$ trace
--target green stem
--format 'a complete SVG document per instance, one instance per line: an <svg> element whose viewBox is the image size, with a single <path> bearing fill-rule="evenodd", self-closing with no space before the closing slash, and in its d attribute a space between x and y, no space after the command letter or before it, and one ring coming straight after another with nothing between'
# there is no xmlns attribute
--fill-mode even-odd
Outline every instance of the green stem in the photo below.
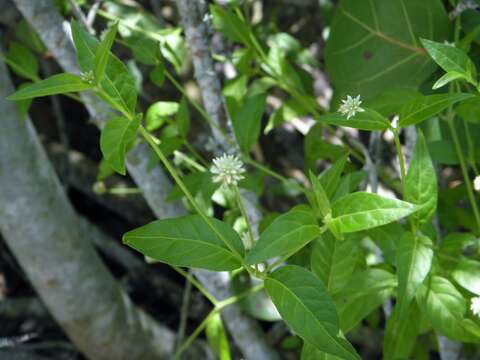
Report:
<svg viewBox="0 0 480 360"><path fill-rule="evenodd" d="M174 153L175 156L182 159L184 162L188 164L195 169L200 172L205 172L206 170L206 168L205 167L189 157L182 152L177 150L175 150Z"/></svg>
<svg viewBox="0 0 480 360"><path fill-rule="evenodd" d="M199 282L192 276L187 272L180 268L181 267L172 266L173 269L183 276L195 286L215 307L217 306L219 302L215 298L212 294L210 294L208 290Z"/></svg>
<svg viewBox="0 0 480 360"><path fill-rule="evenodd" d="M467 190L468 197L472 207L474 215L477 225L477 233L480 232L480 213L475 199L475 195L472 186L470 178L469 179L468 169L462 150L458 135L453 122L454 120L454 114L451 108L447 116L447 123L453 139L457 155L459 159L462 172Z"/></svg>
<svg viewBox="0 0 480 360"><path fill-rule="evenodd" d="M259 291L265 287L262 283L245 291L238 295L230 297L218 303L212 310L185 341L179 348L175 354L173 359L175 360L179 359L181 355L193 342L200 334L207 325L211 318L228 306L233 304L239 301L247 296L251 294Z"/></svg>
<svg viewBox="0 0 480 360"><path fill-rule="evenodd" d="M249 242L250 248L253 248L254 244L254 237L252 229L249 218L247 215L247 213L242 200L239 189L237 185L233 186L236 198L237 203L241 213L246 222L247 226Z"/></svg>

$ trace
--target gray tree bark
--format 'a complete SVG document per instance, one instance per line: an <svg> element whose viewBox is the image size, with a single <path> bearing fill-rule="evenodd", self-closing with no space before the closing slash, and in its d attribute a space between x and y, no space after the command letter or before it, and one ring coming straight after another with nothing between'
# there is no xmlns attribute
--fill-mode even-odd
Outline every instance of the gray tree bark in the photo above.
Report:
<svg viewBox="0 0 480 360"><path fill-rule="evenodd" d="M90 359L155 359L168 358L171 354L174 341L174 334L165 327L158 326L150 317L135 307L121 290L94 250L79 218L71 206L52 168L30 121L20 121L14 103L4 99L14 91L5 64L0 62L0 111L3 116L0 134L0 185L0 229L8 245L21 265L32 284L53 316L80 350Z"/></svg>

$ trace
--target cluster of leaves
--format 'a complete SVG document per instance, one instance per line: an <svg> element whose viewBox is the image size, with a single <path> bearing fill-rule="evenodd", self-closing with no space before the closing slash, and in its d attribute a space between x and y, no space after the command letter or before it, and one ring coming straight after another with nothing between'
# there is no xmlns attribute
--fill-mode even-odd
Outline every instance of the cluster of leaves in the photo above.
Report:
<svg viewBox="0 0 480 360"><path fill-rule="evenodd" d="M168 65L180 72L185 49L180 29L161 29L149 15L108 2L105 17L115 21L99 42L77 24L72 22L72 32L82 75L59 74L39 82L35 57L19 44L12 43L7 59L13 70L35 83L21 88L9 98L21 105L35 97L88 91L92 91L119 113L107 122L102 131L100 145L107 167L125 175L125 155L134 145L140 132L177 183L169 197L170 201L185 196L196 213L179 218L158 220L124 234L125 243L152 259L174 266L233 272L232 286L239 294L250 289L239 277L248 276L248 284L261 284L241 301L247 312L263 320L277 320L281 317L303 341L302 359L360 358L346 337L365 319L372 319L384 303L395 299L394 311L387 317L383 347L385 359L420 357L432 346L428 338L423 347L416 338L433 332L466 343L480 343L480 321L469 307L471 298L480 296L479 214L469 175L469 166L476 173L478 137L471 135L478 131L479 88L475 63L467 54L477 48L480 19L457 18L454 44L443 43L451 38L451 27L441 0L391 0L341 0L333 17L325 54L326 67L335 88L334 107L347 93L360 94L367 100L364 109L349 119L339 112L326 113L315 99L311 76L307 69L318 65L296 39L285 33L277 33L264 40L270 45L266 53L258 34L264 34L260 25L253 28L239 7L211 5L212 25L236 46L228 61L234 65L238 75L226 83L223 91L239 150L247 163L261 133L268 92L281 91L286 101L272 113L264 130L266 134L285 122L309 114L317 123L305 137L307 186L296 183L297 195L307 201L282 214L269 214L261 224L259 237L249 249L238 234L249 226L233 202L239 188L218 187L200 159L183 178L167 158L188 144L190 118L186 93L179 102L158 102L150 105L145 116L137 111L138 86L131 70L110 52L118 31L138 62L151 67L150 80L161 87L166 75L173 81ZM349 163L356 150L326 142L321 134L332 126L393 134L401 169L400 180L383 176L403 200L358 190L367 175L356 167L362 156ZM466 185L453 189L438 189L437 167L460 164ZM401 130L415 125L417 141L407 169L400 141ZM251 171L238 185L261 194L263 175ZM211 217L211 200L231 209L222 221ZM213 316L206 334L221 332L221 319ZM318 174L316 164L319 159L332 160L331 166ZM252 304L267 304L271 300L277 309L260 312ZM454 209L465 197L471 201L470 208ZM445 73L433 83L430 79L439 66ZM294 180L282 179L287 188Z"/></svg>

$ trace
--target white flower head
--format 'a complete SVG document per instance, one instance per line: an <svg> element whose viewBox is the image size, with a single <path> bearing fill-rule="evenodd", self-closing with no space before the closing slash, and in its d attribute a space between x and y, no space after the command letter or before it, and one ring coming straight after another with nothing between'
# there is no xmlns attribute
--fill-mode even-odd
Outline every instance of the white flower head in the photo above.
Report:
<svg viewBox="0 0 480 360"><path fill-rule="evenodd" d="M242 180L245 177L241 175L246 171L244 170L243 163L237 156L224 154L221 156L213 159L213 164L210 170L211 173L214 174L213 179L214 182L220 182L226 186L233 185L237 185L238 181Z"/></svg>
<svg viewBox="0 0 480 360"><path fill-rule="evenodd" d="M480 317L480 297L475 297L471 299L471 303L470 308L474 315Z"/></svg>
<svg viewBox="0 0 480 360"><path fill-rule="evenodd" d="M89 70L91 71L83 72L80 75L81 80L86 83L93 85L95 84L95 79L93 71Z"/></svg>
<svg viewBox="0 0 480 360"><path fill-rule="evenodd" d="M354 116L355 116L357 112L364 112L365 110L359 106L363 103L362 102L360 96L354 97L353 97L349 95L348 94L347 99L342 100L342 103L338 111L347 116L347 119L349 119Z"/></svg>
<svg viewBox="0 0 480 360"><path fill-rule="evenodd" d="M478 176L474 179L473 183L475 192L476 191L480 191L480 176Z"/></svg>

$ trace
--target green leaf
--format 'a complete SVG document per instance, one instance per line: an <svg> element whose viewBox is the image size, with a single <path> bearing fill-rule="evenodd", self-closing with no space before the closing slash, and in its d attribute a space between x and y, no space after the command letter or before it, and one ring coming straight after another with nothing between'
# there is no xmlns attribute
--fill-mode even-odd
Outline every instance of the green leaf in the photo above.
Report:
<svg viewBox="0 0 480 360"><path fill-rule="evenodd" d="M375 228L368 230L368 234L374 242L381 250L384 258L386 262L395 267L396 261L396 255L397 245L402 237L404 232L403 227L398 223L394 222L384 226Z"/></svg>
<svg viewBox="0 0 480 360"><path fill-rule="evenodd" d="M454 46L425 39L422 39L422 43L428 53L433 59L444 71L462 74L466 80L476 86L476 69L474 64L464 51Z"/></svg>
<svg viewBox="0 0 480 360"><path fill-rule="evenodd" d="M186 138L188 134L190 127L190 116L188 108L188 103L186 98L182 97L176 114L175 121L179 133L182 138Z"/></svg>
<svg viewBox="0 0 480 360"><path fill-rule="evenodd" d="M331 233L323 233L320 238L315 241L311 256L311 270L321 279L329 293L333 294L339 291L349 282L355 268L359 254L359 250L355 238L349 237L343 241L337 240Z"/></svg>
<svg viewBox="0 0 480 360"><path fill-rule="evenodd" d="M114 118L108 121L102 130L100 140L100 148L105 159L114 170L122 175L126 175L125 162L125 157L128 151L133 144L140 122L141 116L138 116L130 121L125 118L121 117Z"/></svg>
<svg viewBox="0 0 480 360"><path fill-rule="evenodd" d="M365 230L390 223L398 220L411 214L418 209L415 205L395 199L382 197L373 193L357 192L344 196L332 205L332 219L327 222L328 226L337 228L341 233L347 233Z"/></svg>
<svg viewBox="0 0 480 360"><path fill-rule="evenodd" d="M417 137L417 141L409 166L405 181L405 200L421 207L412 217L422 223L426 223L433 215L436 209L437 203L438 191L436 173L434 166L430 157L423 133L418 130Z"/></svg>
<svg viewBox="0 0 480 360"><path fill-rule="evenodd" d="M208 320L205 330L208 342L210 346L215 352L218 356L219 360L230 360L231 358L228 340L223 323L222 319L219 313L214 313Z"/></svg>
<svg viewBox="0 0 480 360"><path fill-rule="evenodd" d="M118 22L116 22L106 33L103 39L100 43L96 50L95 54L94 67L94 73L95 79L99 84L104 76L107 65L110 55L110 51L115 39L118 27Z"/></svg>
<svg viewBox="0 0 480 360"><path fill-rule="evenodd" d="M175 266L196 267L216 271L231 271L240 267L241 263L238 255L233 254L222 240L219 234L243 257L244 251L242 241L236 232L227 224L214 218L210 219L215 231L198 215L191 215L170 219L158 220L128 232L122 237L125 243L143 254L161 262Z"/></svg>
<svg viewBox="0 0 480 360"><path fill-rule="evenodd" d="M438 89L453 81L464 78L464 75L460 73L452 71L445 73L440 79L436 81L432 87L433 91L434 90Z"/></svg>
<svg viewBox="0 0 480 360"><path fill-rule="evenodd" d="M345 333L347 333L360 323L366 317L377 308L381 306L384 302L392 293L397 284L396 276L389 272L381 269L370 269L356 273L347 284L339 293L335 295L335 301L338 311L341 330Z"/></svg>
<svg viewBox="0 0 480 360"><path fill-rule="evenodd" d="M15 41L10 41L8 52L6 54L6 61L8 64L16 74L27 79L34 81L38 78L38 67L39 69L38 61L34 54L27 48L21 44Z"/></svg>
<svg viewBox="0 0 480 360"><path fill-rule="evenodd" d="M480 263L479 261L462 258L457 265L452 274L453 279L461 286L467 290L479 296L480 296Z"/></svg>
<svg viewBox="0 0 480 360"><path fill-rule="evenodd" d="M377 112L366 108L364 112L359 112L354 116L349 119L344 115L340 113L333 113L321 116L319 118L315 119L321 123L332 125L348 127L354 128L362 130L373 131L381 131L386 130L390 127L390 123L387 119Z"/></svg>
<svg viewBox="0 0 480 360"><path fill-rule="evenodd" d="M438 0L371 0L367 1L351 0L341 0L338 6L331 24L330 34L325 51L326 68L337 94L336 99L341 98L347 94L353 95L360 94L366 99L392 88L405 87L419 87L435 70L434 64L422 48L418 38L423 37L433 38L439 41L449 38L450 26L442 1Z"/></svg>
<svg viewBox="0 0 480 360"><path fill-rule="evenodd" d="M476 96L463 102L456 107L455 112L466 121L477 124L480 124L480 96Z"/></svg>
<svg viewBox="0 0 480 360"><path fill-rule="evenodd" d="M455 340L464 341L471 341L473 336L463 328L462 321L466 311L467 305L465 300L462 295L449 280L439 276L432 276L429 282L422 286L417 293L417 300L422 311L426 315L434 329L443 335Z"/></svg>
<svg viewBox="0 0 480 360"><path fill-rule="evenodd" d="M63 73L54 75L46 79L30 85L23 87L7 98L9 100L13 100L15 101L28 99L45 96L90 90L92 86L84 81L78 76L67 73Z"/></svg>
<svg viewBox="0 0 480 360"><path fill-rule="evenodd" d="M475 96L471 94L461 93L456 93L452 94L442 94L426 96L420 95L418 97L404 105L400 113L399 127L405 127L416 124L433 117L454 104L466 100Z"/></svg>
<svg viewBox="0 0 480 360"><path fill-rule="evenodd" d="M241 150L248 153L256 143L260 134L261 119L265 109L266 101L266 94L258 94L247 98L239 110L232 114L231 114L233 129Z"/></svg>
<svg viewBox="0 0 480 360"><path fill-rule="evenodd" d="M259 240L248 254L245 261L249 264L256 264L276 256L281 256L295 253L321 234L320 228L311 209L303 204L295 207L288 212L280 216L273 221L260 236Z"/></svg>
<svg viewBox="0 0 480 360"><path fill-rule="evenodd" d="M248 47L252 47L253 46L251 38L251 31L249 27L245 22L244 19L239 18L239 16L230 9L226 8L216 5L210 5L210 12L213 18L213 25L215 29L223 33L229 40L242 43Z"/></svg>
<svg viewBox="0 0 480 360"><path fill-rule="evenodd" d="M348 194L352 192L357 190L360 185L368 176L368 172L360 170L362 171L357 171L347 174L341 178L338 184L338 187L331 201L335 201Z"/></svg>
<svg viewBox="0 0 480 360"><path fill-rule="evenodd" d="M272 300L285 321L292 329L298 335L321 351L347 359L360 359L352 345L344 339L338 336L339 330L337 313L333 302L321 281L314 275L302 267L290 265L276 270L265 279L265 287Z"/></svg>
<svg viewBox="0 0 480 360"><path fill-rule="evenodd" d="M397 306L393 311L387 321L384 339L384 359L387 360L410 359L410 356L415 344L419 330L420 321L421 314L416 303L411 303L404 315L400 316Z"/></svg>
<svg viewBox="0 0 480 360"><path fill-rule="evenodd" d="M397 248L397 258L398 292L398 298L397 296L399 316L403 316L406 312L410 303L414 298L417 290L421 285L430 271L433 257L432 242L429 238L422 235L415 236L410 232L406 232L400 241Z"/></svg>
<svg viewBox="0 0 480 360"><path fill-rule="evenodd" d="M103 78L100 85L106 95L101 98L118 110L131 115L135 113L137 99L137 95L135 81L125 65L113 54L109 54L109 57ZM73 41L77 52L77 56L81 71L86 73L94 70L95 66L95 55L99 44L98 40L83 29L76 22L72 22L71 25Z"/></svg>

